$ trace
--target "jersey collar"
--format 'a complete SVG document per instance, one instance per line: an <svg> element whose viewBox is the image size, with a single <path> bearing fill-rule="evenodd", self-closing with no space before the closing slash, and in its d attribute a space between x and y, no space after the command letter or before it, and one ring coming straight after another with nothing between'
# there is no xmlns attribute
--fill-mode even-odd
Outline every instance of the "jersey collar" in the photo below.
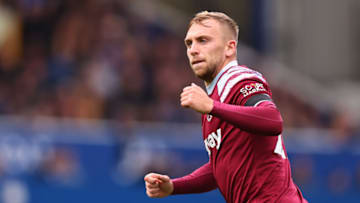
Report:
<svg viewBox="0 0 360 203"><path fill-rule="evenodd" d="M208 95L211 95L221 75L230 68L234 66L237 66L238 64L237 60L234 60L230 62L223 68L222 69L216 76L212 82L207 86L206 87L206 88Z"/></svg>

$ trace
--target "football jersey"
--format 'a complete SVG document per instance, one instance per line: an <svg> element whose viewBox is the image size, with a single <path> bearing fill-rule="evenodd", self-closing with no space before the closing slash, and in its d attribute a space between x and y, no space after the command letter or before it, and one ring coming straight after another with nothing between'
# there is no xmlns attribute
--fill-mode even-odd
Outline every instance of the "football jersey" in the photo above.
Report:
<svg viewBox="0 0 360 203"><path fill-rule="evenodd" d="M209 162L212 167L214 177L219 189L228 203L253 202L307 202L303 198L299 190L292 180L290 166L282 139L282 135L272 136L250 133L224 120L208 114L202 116L203 137L206 149L209 154ZM262 100L256 101L250 101L256 95L264 95L271 100L271 91L264 77L259 73L246 67L237 65L237 61L232 61L224 67L221 71L207 87L207 93L213 100L228 104L247 106L254 106L261 105Z"/></svg>

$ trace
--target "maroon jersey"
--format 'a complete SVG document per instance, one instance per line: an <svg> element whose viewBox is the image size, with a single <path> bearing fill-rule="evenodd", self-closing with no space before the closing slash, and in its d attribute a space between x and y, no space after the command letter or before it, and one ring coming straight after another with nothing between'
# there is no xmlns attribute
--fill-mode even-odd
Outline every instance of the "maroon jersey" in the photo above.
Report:
<svg viewBox="0 0 360 203"><path fill-rule="evenodd" d="M293 182L291 176L290 166L282 139L281 135L270 136L265 134L257 133L253 133L244 130L234 124L212 115L202 115L203 135L205 146L209 154L209 163L212 169L212 173L218 187L228 203L257 202L282 202L286 203L299 202L307 202L303 198L299 190ZM215 101L220 103L244 106L258 106L264 101L271 100L271 92L265 79L261 74L246 67L238 66L235 60L226 66L221 71L207 88L208 95ZM252 101L256 94L260 98Z"/></svg>

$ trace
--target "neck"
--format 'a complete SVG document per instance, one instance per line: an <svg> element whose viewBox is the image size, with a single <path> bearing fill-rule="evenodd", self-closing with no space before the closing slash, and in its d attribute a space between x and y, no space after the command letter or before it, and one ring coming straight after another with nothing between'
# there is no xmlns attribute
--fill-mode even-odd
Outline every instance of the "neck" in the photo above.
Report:
<svg viewBox="0 0 360 203"><path fill-rule="evenodd" d="M233 57L229 58L225 60L224 61L222 64L217 67L212 76L210 80L204 80L205 85L208 86L214 79L227 64L234 60L236 60L236 57Z"/></svg>

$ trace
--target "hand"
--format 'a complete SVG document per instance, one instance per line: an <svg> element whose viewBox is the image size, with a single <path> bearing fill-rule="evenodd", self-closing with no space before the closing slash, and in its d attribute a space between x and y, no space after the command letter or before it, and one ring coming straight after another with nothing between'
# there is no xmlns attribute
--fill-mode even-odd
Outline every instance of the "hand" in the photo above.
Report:
<svg viewBox="0 0 360 203"><path fill-rule="evenodd" d="M191 85L184 88L182 94L181 92L181 97L180 102L181 100L181 106L188 108L191 108L201 113L206 114L210 113L212 111L213 107L213 101L202 88L193 83Z"/></svg>
<svg viewBox="0 0 360 203"><path fill-rule="evenodd" d="M168 176L154 173L148 173L144 178L146 190L146 193L149 197L154 198L160 198L168 196L172 193L174 189L173 184L171 180Z"/></svg>

